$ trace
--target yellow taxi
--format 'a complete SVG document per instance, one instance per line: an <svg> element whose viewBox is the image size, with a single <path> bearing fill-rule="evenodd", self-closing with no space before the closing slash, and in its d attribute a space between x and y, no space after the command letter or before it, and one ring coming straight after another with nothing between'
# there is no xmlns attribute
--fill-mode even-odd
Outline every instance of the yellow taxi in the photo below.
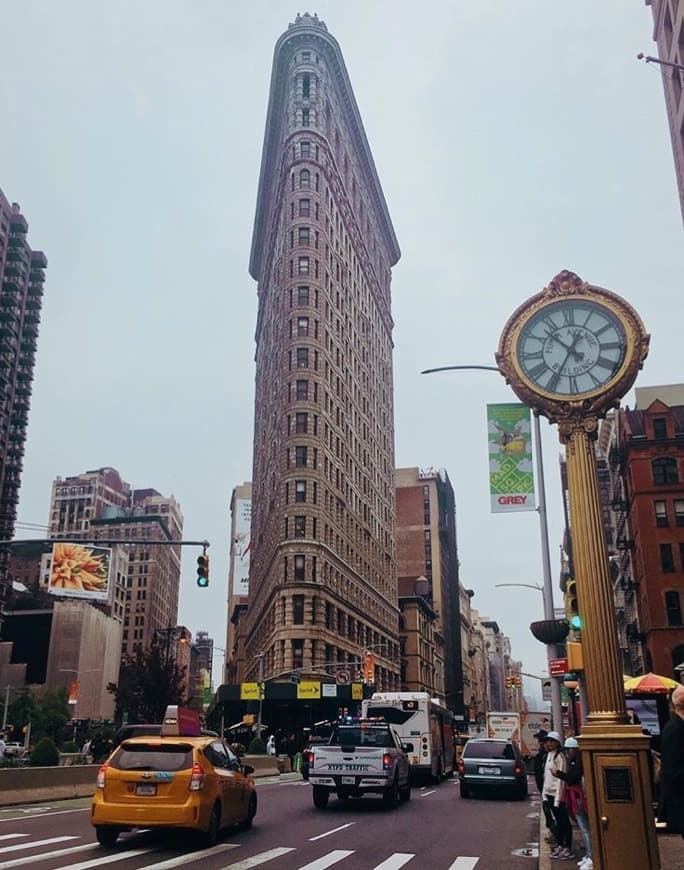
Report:
<svg viewBox="0 0 684 870"><path fill-rule="evenodd" d="M205 845L215 845L221 829L234 825L250 828L257 809L257 798L252 765L242 765L223 740L215 736L202 735L198 713L172 705L167 709L159 736L143 736L124 740L99 769L91 815L98 842L105 846L113 846L120 833L138 827L174 827L197 831Z"/></svg>

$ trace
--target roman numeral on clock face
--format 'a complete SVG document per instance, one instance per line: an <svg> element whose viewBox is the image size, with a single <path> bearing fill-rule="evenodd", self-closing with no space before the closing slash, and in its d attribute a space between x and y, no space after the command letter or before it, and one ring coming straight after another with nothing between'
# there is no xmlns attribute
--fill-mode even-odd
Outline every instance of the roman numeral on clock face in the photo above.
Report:
<svg viewBox="0 0 684 870"><path fill-rule="evenodd" d="M542 362L536 366L532 369L528 370L529 376L537 380L547 369L546 363Z"/></svg>
<svg viewBox="0 0 684 870"><path fill-rule="evenodd" d="M612 360L603 356L599 356L597 360L595 365L606 369L611 370L615 367L616 363Z"/></svg>
<svg viewBox="0 0 684 870"><path fill-rule="evenodd" d="M575 325L575 308L565 308L562 310L563 318L563 326L571 326Z"/></svg>

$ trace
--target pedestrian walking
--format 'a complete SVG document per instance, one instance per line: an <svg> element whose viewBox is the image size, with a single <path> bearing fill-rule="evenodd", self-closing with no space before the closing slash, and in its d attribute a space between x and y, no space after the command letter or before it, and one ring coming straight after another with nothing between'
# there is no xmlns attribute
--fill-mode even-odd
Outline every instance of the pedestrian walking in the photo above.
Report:
<svg viewBox="0 0 684 870"><path fill-rule="evenodd" d="M5 734L0 731L0 763L4 760L6 749Z"/></svg>
<svg viewBox="0 0 684 870"><path fill-rule="evenodd" d="M561 735L555 731L550 731L547 736L546 743L547 757L545 762L543 786L543 802L552 814L553 822L552 831L558 845L551 853L551 858L564 859L572 857L572 829L565 802L565 784L562 779L552 772L553 770L566 772L566 759L562 751L561 742Z"/></svg>
<svg viewBox="0 0 684 870"><path fill-rule="evenodd" d="M593 865L586 796L583 780L583 768L577 740L573 737L569 737L565 741L563 746L566 757L566 770L562 771L556 767L552 768L552 774L565 782L565 802L570 817L575 819L582 835L584 844L585 856L578 864L579 870L593 870Z"/></svg>
<svg viewBox="0 0 684 870"><path fill-rule="evenodd" d="M275 738L272 733L268 738L266 747L268 756L276 756L276 749Z"/></svg>
<svg viewBox="0 0 684 870"><path fill-rule="evenodd" d="M547 754L545 742L549 733L546 730L542 729L534 735L538 742L538 750L533 760L533 770L536 786L539 793L542 798L542 807L544 814L547 829L546 842L552 842L557 845L553 832L554 824L552 812L543 800L543 793L544 771Z"/></svg>
<svg viewBox="0 0 684 870"><path fill-rule="evenodd" d="M684 839L684 684L674 689L671 699L674 713L663 729L660 742L660 760L661 764L660 781L660 799L658 809L658 817L661 822L665 822L669 831L680 833Z"/></svg>

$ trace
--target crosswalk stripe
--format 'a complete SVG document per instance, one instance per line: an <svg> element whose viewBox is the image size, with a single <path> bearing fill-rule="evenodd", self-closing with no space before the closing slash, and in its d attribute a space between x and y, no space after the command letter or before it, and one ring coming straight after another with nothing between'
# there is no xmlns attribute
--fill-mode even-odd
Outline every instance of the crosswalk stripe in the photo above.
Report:
<svg viewBox="0 0 684 870"><path fill-rule="evenodd" d="M10 870L10 868L18 867L37 862L83 852L94 848L94 844L90 843L84 845L43 853L0 863L0 870Z"/></svg>
<svg viewBox="0 0 684 870"><path fill-rule="evenodd" d="M447 870L474 870L475 867L479 860L479 857L458 857Z"/></svg>
<svg viewBox="0 0 684 870"><path fill-rule="evenodd" d="M0 840L4 840L20 838L28 836L28 834L22 833L10 833L12 834L0 835Z"/></svg>
<svg viewBox="0 0 684 870"><path fill-rule="evenodd" d="M297 869L300 870L324 870L336 863L353 854L353 850L334 850L326 855Z"/></svg>
<svg viewBox="0 0 684 870"><path fill-rule="evenodd" d="M376 867L372 870L398 870L407 863L414 857L415 857L413 853L395 853Z"/></svg>
<svg viewBox="0 0 684 870"><path fill-rule="evenodd" d="M315 841L326 837L330 835L345 829L356 823L350 822L310 838L309 837L309 841Z"/></svg>
<svg viewBox="0 0 684 870"><path fill-rule="evenodd" d="M222 870L248 870L253 867L257 866L279 857L294 850L293 848L287 847L277 847L255 855L242 861L228 865Z"/></svg>
<svg viewBox="0 0 684 870"><path fill-rule="evenodd" d="M16 844L11 846L3 847L3 854L11 852L53 844L75 839L78 837L65 835L42 840L33 841L29 843L24 843Z"/></svg>
<svg viewBox="0 0 684 870"><path fill-rule="evenodd" d="M432 791L428 791L421 794L420 797L423 797L428 796L434 794L436 790L430 790Z"/></svg>
<svg viewBox="0 0 684 870"><path fill-rule="evenodd" d="M123 860L140 855L149 853L152 849L148 848L140 848L142 849L124 850L117 852L106 853L94 859L75 864L68 864L68 870L84 870L106 864Z"/></svg>
<svg viewBox="0 0 684 870"><path fill-rule="evenodd" d="M241 844L231 843L224 843L202 850L183 854L177 857L153 864L145 865L143 870L167 870L167 868L173 868L187 864L189 860L193 861L209 857L236 848Z"/></svg>

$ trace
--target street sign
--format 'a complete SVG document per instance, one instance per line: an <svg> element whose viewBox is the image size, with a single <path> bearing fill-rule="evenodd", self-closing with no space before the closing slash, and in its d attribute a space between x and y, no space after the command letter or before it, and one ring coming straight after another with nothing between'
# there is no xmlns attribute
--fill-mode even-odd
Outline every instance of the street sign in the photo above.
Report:
<svg viewBox="0 0 684 870"><path fill-rule="evenodd" d="M291 683L297 684L297 685L301 683L301 677L300 675L295 673L291 673L289 677Z"/></svg>
<svg viewBox="0 0 684 870"><path fill-rule="evenodd" d="M542 690L542 700L549 702L552 700L551 685L551 678L541 680Z"/></svg>
<svg viewBox="0 0 684 870"><path fill-rule="evenodd" d="M549 659L548 663L549 665L549 672L550 676L562 676L568 673L568 658L557 658L555 659Z"/></svg>
<svg viewBox="0 0 684 870"><path fill-rule="evenodd" d="M336 675L336 681L338 685L344 685L349 684L350 680L350 672L343 670L339 670Z"/></svg>

